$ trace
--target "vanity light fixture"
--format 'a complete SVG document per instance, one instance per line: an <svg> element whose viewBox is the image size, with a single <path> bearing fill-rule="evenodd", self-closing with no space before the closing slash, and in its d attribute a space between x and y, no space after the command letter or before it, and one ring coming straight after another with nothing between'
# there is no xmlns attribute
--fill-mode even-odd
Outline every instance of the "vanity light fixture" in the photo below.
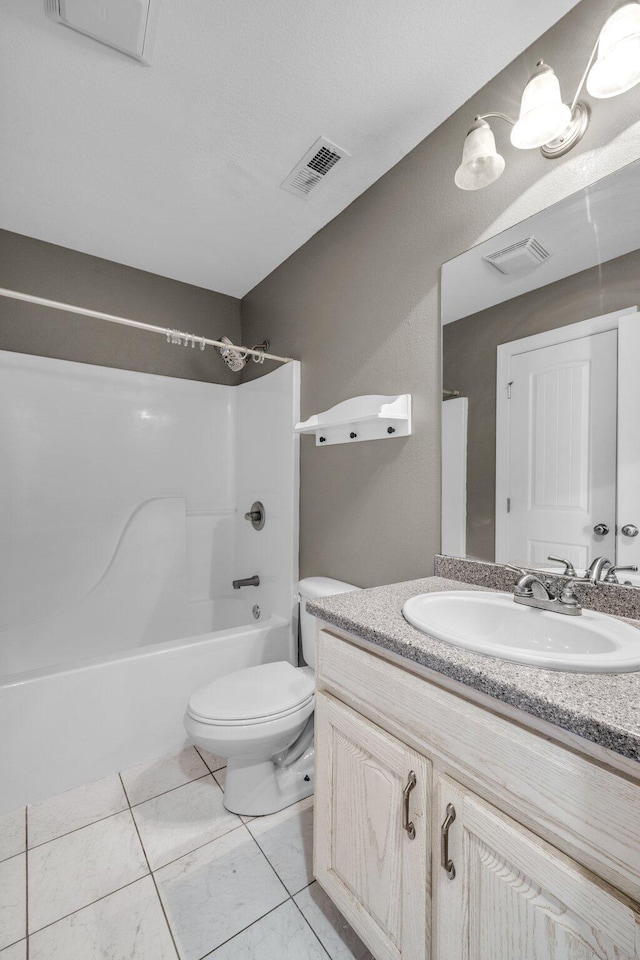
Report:
<svg viewBox="0 0 640 960"><path fill-rule="evenodd" d="M550 66L540 60L523 91L519 116L517 121L502 113L489 113L477 116L465 139L462 161L455 174L455 185L464 190L478 190L494 182L501 176L506 162L497 150L494 136L487 120L493 118L500 119L511 125L511 144L519 149L539 149L545 158L552 159L564 155L581 140L589 125L590 114L588 106L578 99L585 84L588 92L593 98L609 98L625 92L640 82L640 0L623 0L610 15L601 30L570 106L563 102L558 79Z"/></svg>
<svg viewBox="0 0 640 960"><path fill-rule="evenodd" d="M520 114L511 131L511 144L519 149L529 149L540 148L562 135L571 120L571 109L562 100L559 82L552 68L543 62L539 61L522 94Z"/></svg>
<svg viewBox="0 0 640 960"><path fill-rule="evenodd" d="M494 134L484 117L477 117L467 135L464 143L462 161L455 174L455 182L458 187L464 190L473 190L481 188L490 184L499 178L505 167L505 159L497 152Z"/></svg>
<svg viewBox="0 0 640 960"><path fill-rule="evenodd" d="M624 93L640 82L640 4L636 2L625 2L610 16L601 31L597 45L597 57L589 72L586 83L588 93L596 99L608 98Z"/></svg>

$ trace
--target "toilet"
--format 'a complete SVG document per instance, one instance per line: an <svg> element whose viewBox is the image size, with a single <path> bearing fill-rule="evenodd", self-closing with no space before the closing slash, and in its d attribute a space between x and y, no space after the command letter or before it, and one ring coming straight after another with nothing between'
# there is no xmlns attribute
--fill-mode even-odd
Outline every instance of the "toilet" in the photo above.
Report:
<svg viewBox="0 0 640 960"><path fill-rule="evenodd" d="M223 676L196 690L189 700L184 723L188 736L197 745L228 760L223 804L231 812L246 816L256 816L270 814L312 794L314 787L313 713L314 709L316 630L315 618L306 611L306 601L360 589L351 584L325 577L310 577L299 581L301 640L306 666L295 667L285 660L246 668Z"/></svg>

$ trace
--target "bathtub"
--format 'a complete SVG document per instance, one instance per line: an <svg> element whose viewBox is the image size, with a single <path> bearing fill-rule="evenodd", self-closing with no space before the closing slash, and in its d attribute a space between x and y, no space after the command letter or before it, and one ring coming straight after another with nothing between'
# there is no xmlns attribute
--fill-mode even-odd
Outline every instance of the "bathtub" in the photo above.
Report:
<svg viewBox="0 0 640 960"><path fill-rule="evenodd" d="M133 647L108 654L15 672L0 677L0 814L116 772L127 767L181 749L186 742L182 719L191 692L208 680L248 666L280 660L294 660L295 623L262 610L259 621L254 619L251 603L230 600L219 607L216 622L227 628L180 639Z"/></svg>

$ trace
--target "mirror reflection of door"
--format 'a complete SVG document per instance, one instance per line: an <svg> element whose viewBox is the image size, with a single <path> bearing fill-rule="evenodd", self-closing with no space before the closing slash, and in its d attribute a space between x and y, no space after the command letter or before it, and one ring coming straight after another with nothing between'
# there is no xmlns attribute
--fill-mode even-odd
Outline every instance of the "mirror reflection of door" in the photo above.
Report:
<svg viewBox="0 0 640 960"><path fill-rule="evenodd" d="M586 568L595 556L605 556L620 566L640 565L640 536L636 534L640 479L640 378L637 367L640 345L640 319L635 308L611 314L500 345L497 350L496 445L496 561L547 567L549 555L569 559L576 568ZM631 573L626 579L640 583Z"/></svg>
<svg viewBox="0 0 640 960"><path fill-rule="evenodd" d="M497 447L504 457L505 469L498 471L496 510L496 560L536 566L545 563L550 555L565 558L584 570L594 555L615 556L617 373L617 329L581 337L581 324L561 330L565 339L557 343L558 330L506 345L507 385L497 381L505 396L506 414L498 418Z"/></svg>

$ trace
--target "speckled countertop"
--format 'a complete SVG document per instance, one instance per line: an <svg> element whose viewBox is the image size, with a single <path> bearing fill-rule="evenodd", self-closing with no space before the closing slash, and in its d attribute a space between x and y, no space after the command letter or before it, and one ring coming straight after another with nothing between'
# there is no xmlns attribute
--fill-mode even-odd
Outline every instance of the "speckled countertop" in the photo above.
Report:
<svg viewBox="0 0 640 960"><path fill-rule="evenodd" d="M306 609L321 619L391 652L424 666L537 717L552 723L622 755L640 762L640 672L621 674L586 674L544 670L477 654L431 638L411 626L402 616L402 606L406 600L417 594L450 590L482 590L486 588L439 577L432 577L308 601Z"/></svg>

